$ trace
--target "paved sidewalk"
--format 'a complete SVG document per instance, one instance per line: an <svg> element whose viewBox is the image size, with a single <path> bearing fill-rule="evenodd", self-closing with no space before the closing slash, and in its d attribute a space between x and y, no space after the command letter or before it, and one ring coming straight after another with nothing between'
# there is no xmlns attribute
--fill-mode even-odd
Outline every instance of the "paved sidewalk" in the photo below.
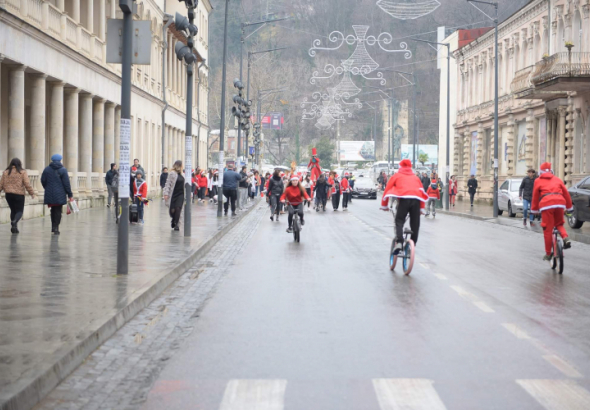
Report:
<svg viewBox="0 0 590 410"><path fill-rule="evenodd" d="M471 208L469 201L463 201L457 200L455 208L451 206L449 214L456 214L465 217L483 220L490 222L508 226L535 231L542 233L542 229L537 221L534 227L530 227L527 223L526 229L523 225L522 214L517 214L516 218L510 218L505 211L503 215L496 219L493 218L493 210L492 205L476 203ZM580 229L571 229L566 221L565 228L572 239L583 243L590 244L590 224L586 224Z"/></svg>
<svg viewBox="0 0 590 410"><path fill-rule="evenodd" d="M0 366L0 409L29 408L81 363L92 351L159 294L227 231L231 222L247 212L240 212L237 218L216 218L217 206L213 204L192 204L192 238L185 238L182 232L171 231L168 210L161 199L156 199L145 209L145 225L130 225L130 274L126 277L116 277L116 256L117 230L112 209L93 209L63 217L60 236L52 236L50 218L39 218L21 222L19 235L11 235L9 225L0 226Z"/></svg>

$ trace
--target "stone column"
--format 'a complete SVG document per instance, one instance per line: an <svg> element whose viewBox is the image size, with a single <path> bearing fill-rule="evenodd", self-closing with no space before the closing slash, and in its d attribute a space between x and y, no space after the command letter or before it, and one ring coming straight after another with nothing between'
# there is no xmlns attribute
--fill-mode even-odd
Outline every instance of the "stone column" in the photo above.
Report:
<svg viewBox="0 0 590 410"><path fill-rule="evenodd" d="M25 70L26 66L16 66L10 71L9 76L8 123L8 154L9 160L16 157L24 161L25 153Z"/></svg>
<svg viewBox="0 0 590 410"><path fill-rule="evenodd" d="M546 155L544 158L540 157L538 166L539 165L547 161L552 162L552 145L553 137L552 139L553 127L553 115L551 111L546 111L546 132L547 136L546 145Z"/></svg>
<svg viewBox="0 0 590 410"><path fill-rule="evenodd" d="M469 176L470 166L470 150L471 142L470 144L471 136L469 130L466 130L463 135L463 167L462 174L465 176Z"/></svg>
<svg viewBox="0 0 590 410"><path fill-rule="evenodd" d="M99 0L100 8L100 14L99 31L98 35L101 40L105 41L106 39L106 4L105 0Z"/></svg>
<svg viewBox="0 0 590 410"><path fill-rule="evenodd" d="M558 137L556 147L556 155L555 155L557 163L557 176L563 180L565 175L565 154L564 156L565 141L566 123L567 107L561 105L558 109L558 122L556 131Z"/></svg>
<svg viewBox="0 0 590 410"><path fill-rule="evenodd" d="M92 173L98 173L99 181L99 186L103 189L104 157L105 125L104 123L105 119L105 99L99 98L94 101L93 108L93 114L92 149Z"/></svg>
<svg viewBox="0 0 590 410"><path fill-rule="evenodd" d="M583 30L584 41L583 44L583 48L580 52L588 52L590 49L590 31L588 28L590 24L589 15L590 17L590 4L582 5L582 15L583 19L582 23L585 30Z"/></svg>
<svg viewBox="0 0 590 410"><path fill-rule="evenodd" d="M482 122L478 123L477 138L476 162L476 174L479 179L483 174L483 161L484 143L484 139L485 131Z"/></svg>
<svg viewBox="0 0 590 410"><path fill-rule="evenodd" d="M110 18L114 19L115 17L116 19L116 0L111 0L110 3Z"/></svg>
<svg viewBox="0 0 590 410"><path fill-rule="evenodd" d="M49 155L59 154L63 155L64 115L64 89L65 83L61 82L53 82L51 90L50 122L49 133Z"/></svg>
<svg viewBox="0 0 590 410"><path fill-rule="evenodd" d="M515 144L517 144L517 138L515 138L515 129L517 126L513 114L509 114L509 119L507 123L508 132L507 133L508 138L507 139L508 146L507 153L507 176L512 176L515 172L515 157L516 153Z"/></svg>
<svg viewBox="0 0 590 410"><path fill-rule="evenodd" d="M570 95L568 98L566 121L565 144L561 146L564 147L564 155L562 155L564 166L564 181L567 187L572 185L572 175L574 172L574 160L575 138L574 127L575 121L573 101Z"/></svg>
<svg viewBox="0 0 590 410"><path fill-rule="evenodd" d="M60 11L63 12L65 11L65 0L58 0L57 2L57 6Z"/></svg>
<svg viewBox="0 0 590 410"><path fill-rule="evenodd" d="M72 189L75 197L78 197L78 167L79 151L78 147L79 135L79 97L80 89L76 88L65 88L65 122L64 145L64 163L69 172L72 174Z"/></svg>
<svg viewBox="0 0 590 410"><path fill-rule="evenodd" d="M80 171L86 173L86 186L84 190L87 196L90 196L92 192L91 176L92 172L92 162L93 156L92 152L93 124L92 116L93 112L93 95L89 94L82 94L80 100L80 142L79 147ZM82 192L82 188L78 188Z"/></svg>
<svg viewBox="0 0 590 410"><path fill-rule="evenodd" d="M94 33L94 14L93 16L94 8L94 0L86 0L87 2L87 20L88 22L87 29L90 33Z"/></svg>
<svg viewBox="0 0 590 410"><path fill-rule="evenodd" d="M120 156L120 135L121 113L121 107L117 106L115 109L115 118L114 141L114 162L119 164Z"/></svg>
<svg viewBox="0 0 590 410"><path fill-rule="evenodd" d="M80 24L80 1L82 0L73 0L73 15L72 17L76 23Z"/></svg>
<svg viewBox="0 0 590 410"><path fill-rule="evenodd" d="M104 165L103 169L107 172L110 168L110 164L115 162L115 104L109 101L106 105L105 113L104 136Z"/></svg>
<svg viewBox="0 0 590 410"><path fill-rule="evenodd" d="M30 138L31 147L30 151L31 157L25 165L26 168L37 171L41 173L45 166L46 157L45 155L46 133L46 81L47 75L42 74L32 75L31 96L31 112L30 123L31 140ZM41 195L43 191L43 186L39 183L41 179L37 179L34 188Z"/></svg>
<svg viewBox="0 0 590 410"><path fill-rule="evenodd" d="M535 118L533 109L529 109L527 112L526 125L527 131L526 135L525 150L526 155L525 157L527 170L533 168L534 156L534 139L535 141L534 128Z"/></svg>

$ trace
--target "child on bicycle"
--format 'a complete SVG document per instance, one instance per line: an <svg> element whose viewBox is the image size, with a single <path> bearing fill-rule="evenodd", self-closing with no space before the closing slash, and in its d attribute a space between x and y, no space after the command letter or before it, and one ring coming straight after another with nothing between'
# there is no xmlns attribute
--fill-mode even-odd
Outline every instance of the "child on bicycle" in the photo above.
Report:
<svg viewBox="0 0 590 410"><path fill-rule="evenodd" d="M426 207L426 216L429 216L432 209L433 218L436 215L435 201L440 199L440 192L437 180L433 179L427 191L427 194L429 198Z"/></svg>
<svg viewBox="0 0 590 410"><path fill-rule="evenodd" d="M287 232L292 233L293 220L294 212L297 212L301 220L301 225L304 226L304 219L303 204L304 200L311 201L310 197L300 184L299 179L296 175L292 176L280 199L283 204L286 200L292 205L289 209L288 222L288 227Z"/></svg>
<svg viewBox="0 0 590 410"><path fill-rule="evenodd" d="M406 217L409 213L410 217L410 226L412 233L411 238L416 245L420 226L420 215L428 200L428 196L424 190L421 180L413 173L411 161L406 158L399 163L399 171L390 178L384 192L380 209L387 211L389 198L392 197L398 199L398 205L395 218L396 236L396 247L394 252L397 254L401 250L403 242L403 229Z"/></svg>
<svg viewBox="0 0 590 410"><path fill-rule="evenodd" d="M545 163L541 165L540 176L534 183L531 207L531 213L536 214L541 213L542 219L541 225L543 229L545 246L545 255L543 259L547 261L551 260L552 256L553 239L552 239L554 227L556 228L563 239L565 249L571 248L571 242L564 227L564 210L570 213L573 209L571 197L567 189L561 179L555 176L551 168L551 163Z"/></svg>

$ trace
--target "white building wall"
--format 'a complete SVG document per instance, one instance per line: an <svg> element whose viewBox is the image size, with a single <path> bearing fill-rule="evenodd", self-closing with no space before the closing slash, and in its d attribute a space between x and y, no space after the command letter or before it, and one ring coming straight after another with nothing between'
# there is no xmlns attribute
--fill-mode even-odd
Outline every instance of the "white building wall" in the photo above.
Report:
<svg viewBox="0 0 590 410"><path fill-rule="evenodd" d="M438 144L439 148L438 159L438 175L442 178L446 178L447 166L446 160L447 140L447 75L448 71L447 66L447 47L441 47L439 52L440 82L439 113L439 140ZM456 121L457 111L457 65L455 57L450 59L450 70L451 74L450 79L450 134L449 138L450 142L449 176L452 175L454 152L454 129L453 125ZM455 32L441 42L445 44L450 44L451 55L458 47L458 32Z"/></svg>

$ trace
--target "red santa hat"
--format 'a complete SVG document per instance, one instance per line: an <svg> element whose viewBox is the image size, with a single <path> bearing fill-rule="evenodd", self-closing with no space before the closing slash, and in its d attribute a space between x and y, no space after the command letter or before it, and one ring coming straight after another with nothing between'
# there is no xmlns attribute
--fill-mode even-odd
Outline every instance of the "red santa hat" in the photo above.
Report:
<svg viewBox="0 0 590 410"><path fill-rule="evenodd" d="M540 167L540 174L542 174L546 172L551 172L552 170L552 164L548 162L544 162Z"/></svg>
<svg viewBox="0 0 590 410"><path fill-rule="evenodd" d="M280 175L282 177L286 174L283 172L281 172Z"/></svg>
<svg viewBox="0 0 590 410"><path fill-rule="evenodd" d="M400 160L399 166L402 168L411 168L412 166L412 164L410 160L409 159L405 159L401 161Z"/></svg>
<svg viewBox="0 0 590 410"><path fill-rule="evenodd" d="M350 173L346 172L345 171L344 176L349 176L349 174Z"/></svg>
<svg viewBox="0 0 590 410"><path fill-rule="evenodd" d="M299 181L299 178L298 177L294 175L295 176L293 176L289 179L292 181Z"/></svg>
<svg viewBox="0 0 590 410"><path fill-rule="evenodd" d="M316 148L312 148L312 156L317 156L317 150Z"/></svg>

